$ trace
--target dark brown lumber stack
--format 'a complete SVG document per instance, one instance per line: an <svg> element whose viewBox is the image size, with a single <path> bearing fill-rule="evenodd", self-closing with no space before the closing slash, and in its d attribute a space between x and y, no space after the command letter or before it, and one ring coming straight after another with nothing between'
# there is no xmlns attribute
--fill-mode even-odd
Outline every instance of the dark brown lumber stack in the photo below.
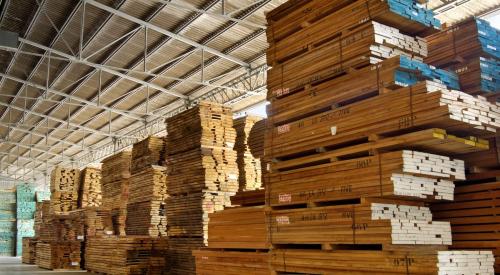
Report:
<svg viewBox="0 0 500 275"><path fill-rule="evenodd" d="M131 168L131 173L134 174L140 172L144 169L153 165L163 165L165 153L165 138L159 137L151 136L133 145L132 153Z"/></svg>
<svg viewBox="0 0 500 275"><path fill-rule="evenodd" d="M22 259L22 263L29 264L36 264L36 245L38 241L36 238L30 237L24 237L22 241L23 243Z"/></svg>
<svg viewBox="0 0 500 275"><path fill-rule="evenodd" d="M131 175L130 171L131 159L131 151L123 151L103 160L102 169L102 177L101 181L102 185L102 205L103 209L111 210L115 229L114 227L115 234L125 235L125 230L126 212L129 189L129 183Z"/></svg>
<svg viewBox="0 0 500 275"><path fill-rule="evenodd" d="M52 171L51 176L51 181L50 185L51 193L51 197L50 201L51 205L51 211L56 212L54 213L65 212L75 210L78 208L78 198L80 175L80 171L76 169L60 167L58 166Z"/></svg>
<svg viewBox="0 0 500 275"><path fill-rule="evenodd" d="M127 206L127 214L126 229L127 235L148 235L153 237L158 236L167 236L167 221L165 201L167 197L167 184L166 167L158 166L154 165L144 169L140 172L133 174L130 180L129 191L129 198Z"/></svg>
<svg viewBox="0 0 500 275"><path fill-rule="evenodd" d="M198 250L205 245L204 238L188 237L169 237L168 266L170 275L177 275L196 274L196 269L195 258L192 254L194 250Z"/></svg>
<svg viewBox="0 0 500 275"><path fill-rule="evenodd" d="M79 198L78 203L79 208L93 207L97 207L101 205L102 201L101 186L101 170L96 168L87 167L81 171L80 186Z"/></svg>
<svg viewBox="0 0 500 275"><path fill-rule="evenodd" d="M259 153L263 151L263 145L264 137L263 132L265 128L261 127L254 129L254 126L261 126L256 124L263 119L260 117L250 116L246 116L234 120L234 127L237 133L235 147L237 154L237 161L239 172L239 191L247 191L259 189L262 187L262 152L259 156ZM261 129L261 133L257 132ZM254 135L252 139L250 135ZM258 148L251 148L254 146Z"/></svg>
<svg viewBox="0 0 500 275"><path fill-rule="evenodd" d="M79 270L80 268L81 255L80 248L81 242L38 242L36 246L36 263L39 267L47 269Z"/></svg>
<svg viewBox="0 0 500 275"><path fill-rule="evenodd" d="M150 274L160 275L167 274L166 257L168 249L168 241L164 238L158 238L147 236L111 236L103 238L93 237L89 238L85 253L85 269L91 272L113 275Z"/></svg>

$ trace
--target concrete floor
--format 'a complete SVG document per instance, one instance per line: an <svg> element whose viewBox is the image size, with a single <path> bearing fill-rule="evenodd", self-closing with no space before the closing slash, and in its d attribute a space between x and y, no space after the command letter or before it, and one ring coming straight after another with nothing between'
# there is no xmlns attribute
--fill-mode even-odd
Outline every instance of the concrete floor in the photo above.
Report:
<svg viewBox="0 0 500 275"><path fill-rule="evenodd" d="M51 274L56 274L60 275L69 274L85 274L87 271L53 271L39 268L35 265L29 265L21 263L21 257L0 257L0 275L29 275L44 274L42 275Z"/></svg>

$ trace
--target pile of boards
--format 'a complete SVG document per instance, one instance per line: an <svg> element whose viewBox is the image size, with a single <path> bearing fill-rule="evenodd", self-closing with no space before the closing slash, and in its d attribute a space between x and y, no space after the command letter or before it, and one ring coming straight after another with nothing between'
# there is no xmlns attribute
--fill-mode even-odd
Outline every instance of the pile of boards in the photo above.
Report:
<svg viewBox="0 0 500 275"><path fill-rule="evenodd" d="M131 168L131 173L134 174L142 171L148 168L152 165L158 165L160 166L164 164L165 150L165 137L160 137L151 136L133 145L132 153Z"/></svg>
<svg viewBox="0 0 500 275"><path fill-rule="evenodd" d="M51 174L51 180L50 185L51 197L50 199L52 211L56 213L70 211L78 209L78 198L80 179L80 171L76 169L69 168L57 166L53 170Z"/></svg>
<svg viewBox="0 0 500 275"><path fill-rule="evenodd" d="M29 264L36 264L36 252L37 238L31 237L24 237L22 240L22 247L23 245L22 254L22 263Z"/></svg>
<svg viewBox="0 0 500 275"><path fill-rule="evenodd" d="M191 250L204 246L207 240L208 214L221 210L230 205L230 197L238 191L238 168L236 164L236 151L234 151L236 132L233 127L233 121L232 112L230 108L215 103L202 102L197 106L166 120L168 136L166 152L168 197L166 201L166 208L168 224L169 248L169 266L171 274L192 274L196 271L194 259L191 255Z"/></svg>
<svg viewBox="0 0 500 275"><path fill-rule="evenodd" d="M17 229L16 238L16 256L22 256L23 242L23 237L32 237L35 235L34 228L34 221L36 209L36 193L35 186L25 183L27 184L21 184L16 186L16 231Z"/></svg>
<svg viewBox="0 0 500 275"><path fill-rule="evenodd" d="M456 199L455 182L466 180L466 165L458 156L481 153L489 149L488 139L500 128L500 106L456 90L461 85L456 73L422 63L432 53L422 35L436 32L439 25L432 12L416 1L289 1L267 15L269 47L267 61L271 68L268 73L268 115L265 138L265 158L270 168L266 176L266 206L249 206L229 209L209 215L208 249L194 250L199 274L233 274L226 268L245 274L493 274L494 257L491 250L478 248L465 251L448 251L452 243L452 226L447 218L436 220L429 204Z"/></svg>
<svg viewBox="0 0 500 275"><path fill-rule="evenodd" d="M0 190L0 256L15 256L16 242L16 193L15 189L8 189L4 190Z"/></svg>
<svg viewBox="0 0 500 275"><path fill-rule="evenodd" d="M169 244L165 238L152 238L148 236L110 236L105 238L92 237L87 241L87 245L85 253L85 269L91 272L114 275L133 274L165 274L167 249Z"/></svg>
<svg viewBox="0 0 500 275"><path fill-rule="evenodd" d="M251 116L244 116L234 120L234 127L236 131L236 140L234 148L237 153L237 163L239 171L239 191L249 191L259 189L263 187L262 178L262 174L264 166L262 159L263 155L263 148L265 121L261 117Z"/></svg>
<svg viewBox="0 0 500 275"><path fill-rule="evenodd" d="M102 165L102 178L101 182L102 194L102 208L105 209L110 210L112 215L115 232L120 235L125 235L126 217L130 177L131 177L130 169L131 161L131 151L122 151L103 160Z"/></svg>
<svg viewBox="0 0 500 275"><path fill-rule="evenodd" d="M81 176L80 181L80 187L78 199L78 208L95 207L100 206L102 201L101 186L101 170L96 168L88 167L79 172Z"/></svg>

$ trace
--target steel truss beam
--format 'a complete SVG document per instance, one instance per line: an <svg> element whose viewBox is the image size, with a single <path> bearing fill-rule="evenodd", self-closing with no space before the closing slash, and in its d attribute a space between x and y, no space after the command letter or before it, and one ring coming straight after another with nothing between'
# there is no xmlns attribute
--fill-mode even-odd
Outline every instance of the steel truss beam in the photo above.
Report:
<svg viewBox="0 0 500 275"><path fill-rule="evenodd" d="M84 2L111 13L135 23L142 26L178 40L187 44L206 51L220 57L228 60L245 67L249 68L250 64L247 63L240 59L223 53L215 49L199 43L183 36L169 31L164 29L145 21L141 20L130 15L100 3L93 0L83 0Z"/></svg>

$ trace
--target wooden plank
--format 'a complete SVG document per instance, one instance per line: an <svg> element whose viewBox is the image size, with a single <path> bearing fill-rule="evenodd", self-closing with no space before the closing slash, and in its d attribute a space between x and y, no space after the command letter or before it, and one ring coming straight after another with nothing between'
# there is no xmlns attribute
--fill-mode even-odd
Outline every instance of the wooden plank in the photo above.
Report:
<svg viewBox="0 0 500 275"><path fill-rule="evenodd" d="M269 254L264 252L249 252L210 250L204 249L202 250L194 250L193 254L196 258L196 274L203 275L235 275L246 274L265 275L270 274L269 263Z"/></svg>

